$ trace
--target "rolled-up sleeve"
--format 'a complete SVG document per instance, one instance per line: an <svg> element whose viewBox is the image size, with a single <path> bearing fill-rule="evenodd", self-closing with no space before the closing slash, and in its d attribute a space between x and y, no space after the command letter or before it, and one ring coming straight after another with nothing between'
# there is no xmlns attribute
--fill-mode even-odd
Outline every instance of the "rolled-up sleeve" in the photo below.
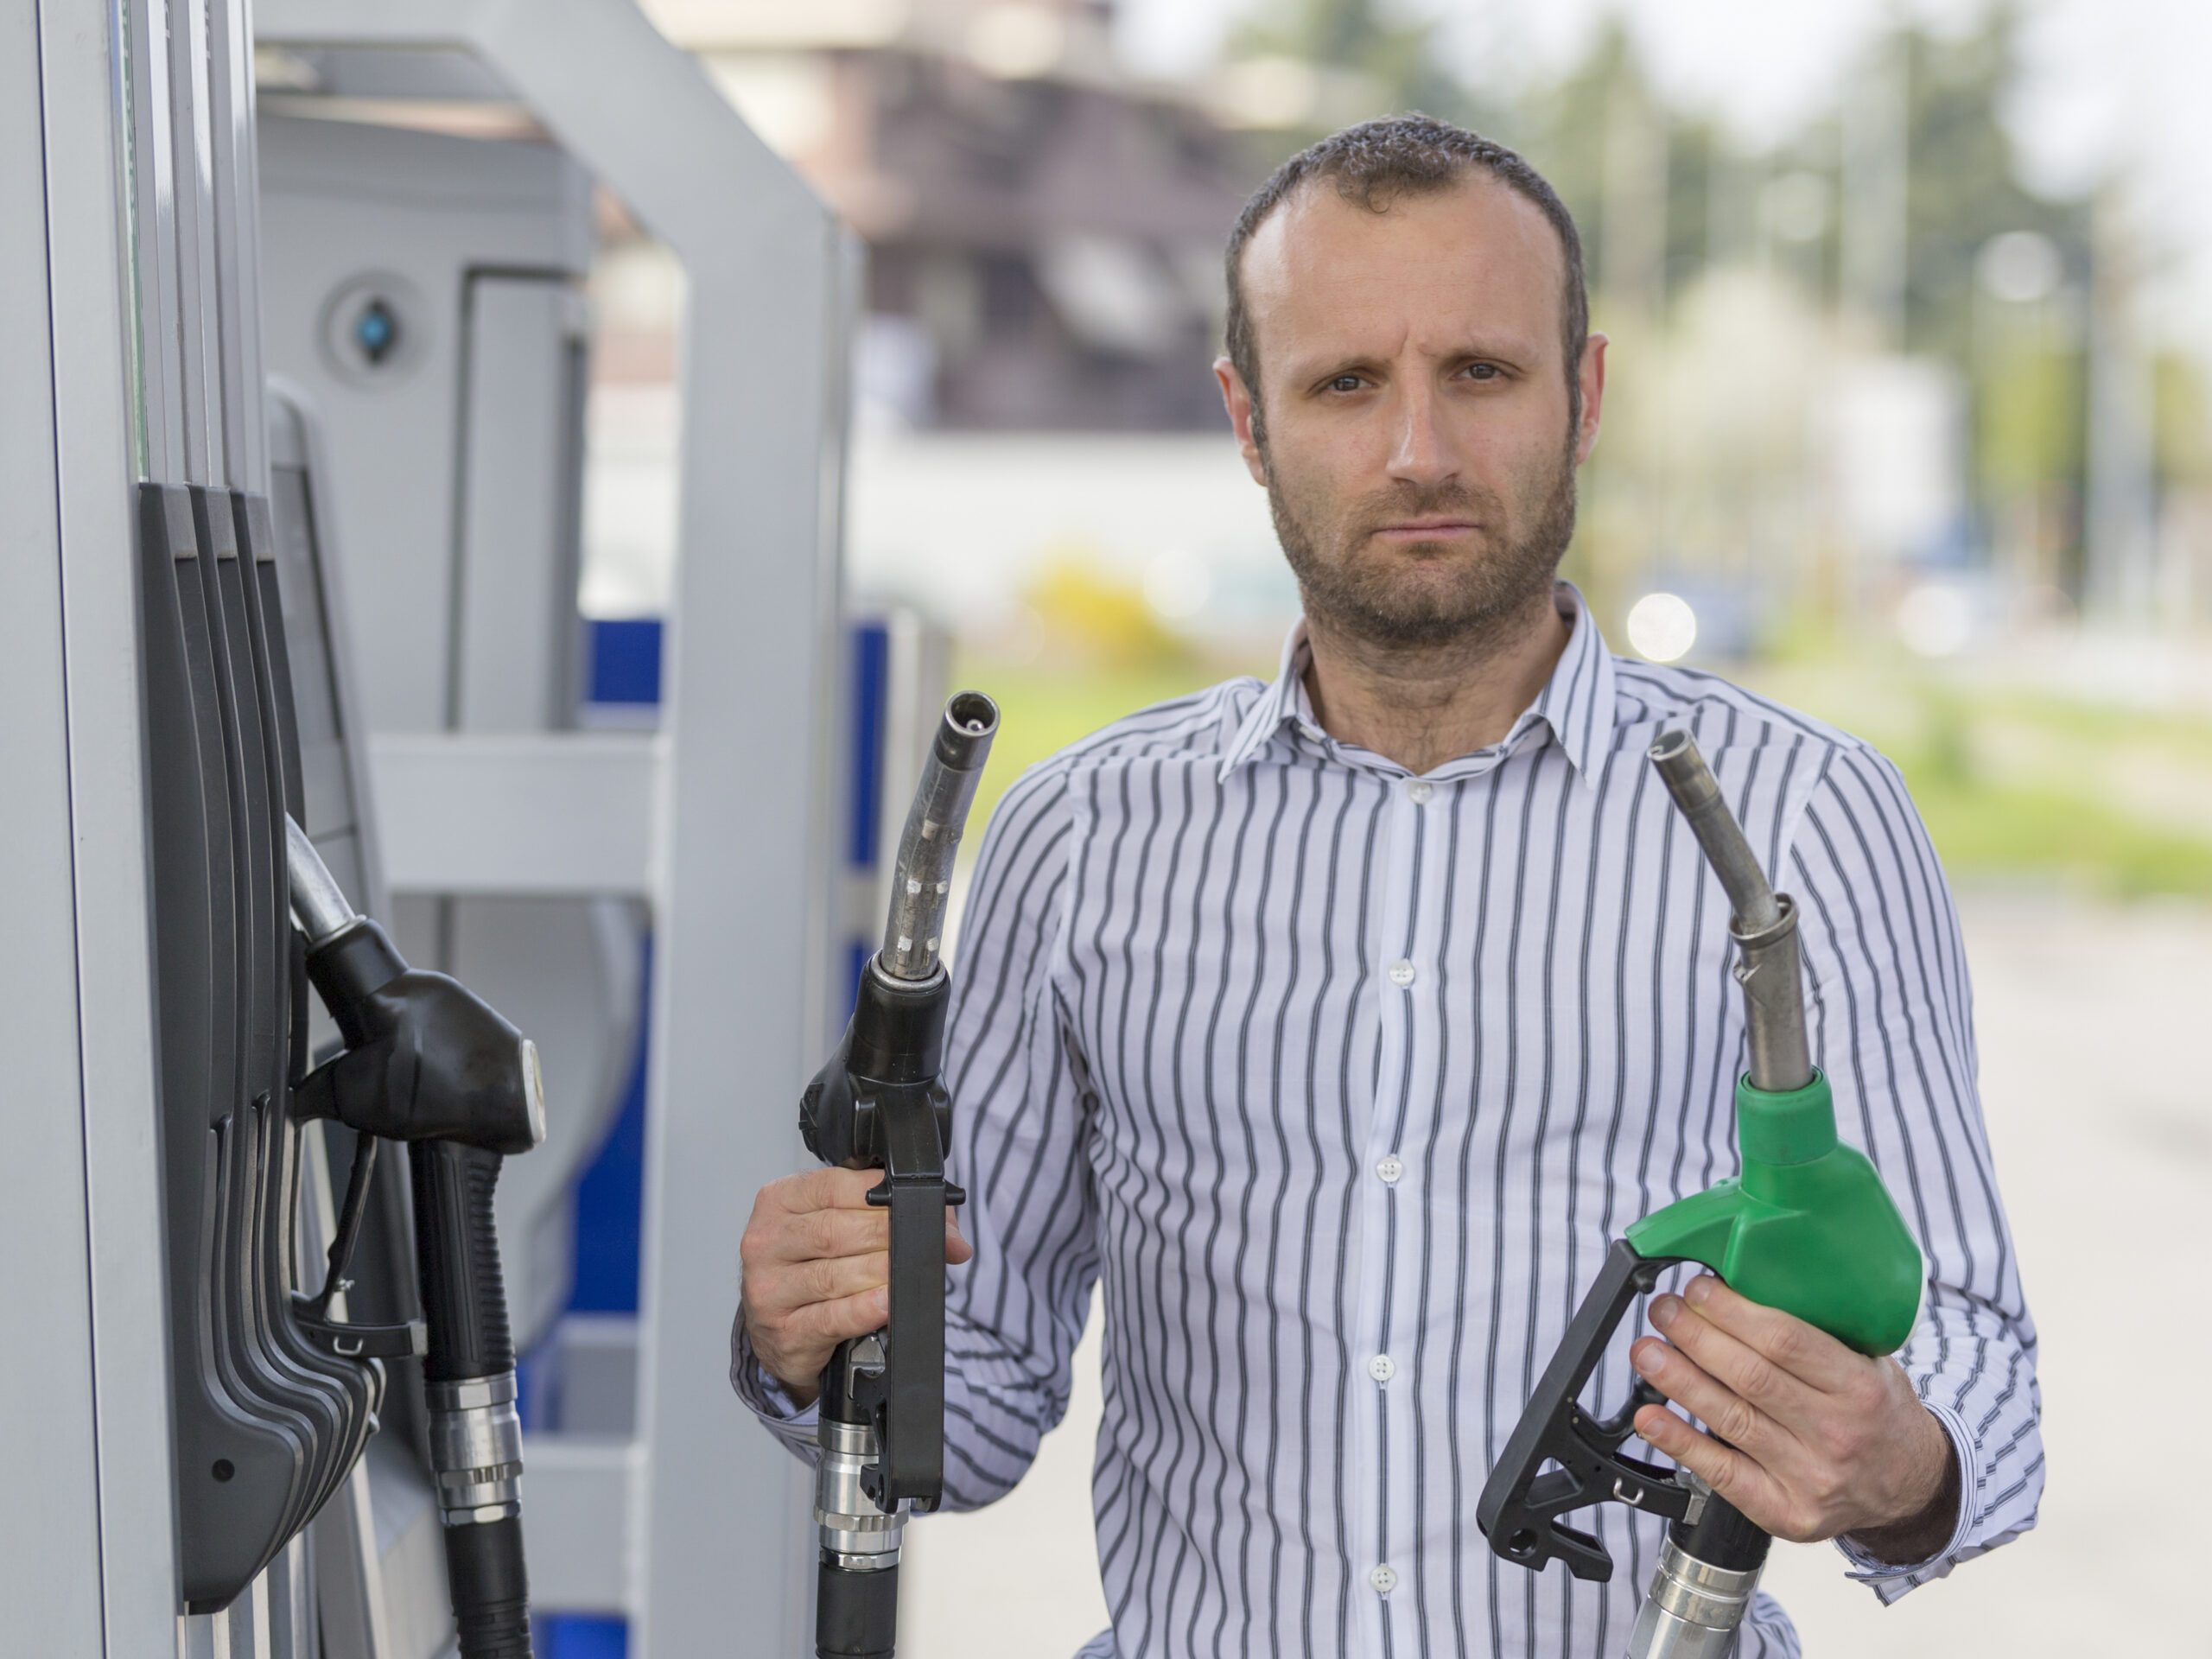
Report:
<svg viewBox="0 0 2212 1659"><path fill-rule="evenodd" d="M976 1255L947 1274L945 1509L974 1509L1005 1495L1028 1469L1043 1435L1065 1414L1072 1363L1098 1273L1095 1202L1084 1148L1090 1094L1087 1071L1065 1028L1058 989L1062 920L1070 893L1068 760L1034 767L1007 790L985 834L953 953L954 1000L948 1022L945 1072L954 1123L948 1172L968 1194L959 1221ZM816 1408L800 1408L752 1351L741 1314L733 1331L731 1382L741 1401L800 1458L816 1456Z"/></svg>
<svg viewBox="0 0 2212 1659"><path fill-rule="evenodd" d="M1953 1444L1961 1471L1961 1511L1952 1538L1928 1560L1891 1566L1840 1540L1853 1572L1887 1604L2032 1528L2044 1481L2035 1331L2024 1300L1980 1105L1968 973L1952 896L1918 814L1894 765L1869 747L1839 748L1809 794L1791 842L1789 887L1800 905L1815 1048L1834 1087L1840 1134L1870 1154L1923 1248L1928 1274L1920 1323L1897 1357Z"/></svg>

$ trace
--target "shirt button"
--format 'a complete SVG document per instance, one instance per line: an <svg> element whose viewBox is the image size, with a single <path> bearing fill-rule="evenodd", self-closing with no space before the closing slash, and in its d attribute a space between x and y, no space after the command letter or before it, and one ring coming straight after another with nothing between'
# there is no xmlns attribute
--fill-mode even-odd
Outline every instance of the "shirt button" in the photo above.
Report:
<svg viewBox="0 0 2212 1659"><path fill-rule="evenodd" d="M1414 983L1416 975L1414 965L1408 960L1402 959L1392 963L1388 969L1388 976L1392 983L1400 988L1408 988Z"/></svg>
<svg viewBox="0 0 2212 1659"><path fill-rule="evenodd" d="M1399 1158L1394 1154L1386 1156L1378 1161L1376 1166L1376 1173L1385 1184L1395 1184L1402 1176L1404 1172L1404 1165Z"/></svg>
<svg viewBox="0 0 2212 1659"><path fill-rule="evenodd" d="M1412 803L1417 805L1426 804L1433 798L1434 786L1426 779L1414 779L1409 781L1406 787L1406 793Z"/></svg>
<svg viewBox="0 0 2212 1659"><path fill-rule="evenodd" d="M1395 1370L1395 1363L1389 1355L1377 1355L1369 1361L1368 1369L1371 1376L1378 1382L1387 1382L1394 1376Z"/></svg>
<svg viewBox="0 0 2212 1659"><path fill-rule="evenodd" d="M1387 1595L1397 1586L1398 1576L1392 1567L1386 1564L1375 1567L1368 1575L1370 1585L1380 1593Z"/></svg>

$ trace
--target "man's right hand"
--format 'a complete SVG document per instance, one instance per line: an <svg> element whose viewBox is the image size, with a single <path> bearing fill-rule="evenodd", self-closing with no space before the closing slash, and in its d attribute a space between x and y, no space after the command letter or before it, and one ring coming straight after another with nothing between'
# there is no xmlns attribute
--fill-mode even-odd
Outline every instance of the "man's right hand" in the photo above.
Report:
<svg viewBox="0 0 2212 1659"><path fill-rule="evenodd" d="M819 1167L777 1179L760 1190L741 1243L741 1310L749 1341L763 1365L804 1406L817 1397L820 1373L840 1343L883 1328L888 1312L890 1211L867 1205L866 1194L884 1179L883 1171ZM950 1210L946 1217L946 1258L949 1264L965 1262L974 1255Z"/></svg>

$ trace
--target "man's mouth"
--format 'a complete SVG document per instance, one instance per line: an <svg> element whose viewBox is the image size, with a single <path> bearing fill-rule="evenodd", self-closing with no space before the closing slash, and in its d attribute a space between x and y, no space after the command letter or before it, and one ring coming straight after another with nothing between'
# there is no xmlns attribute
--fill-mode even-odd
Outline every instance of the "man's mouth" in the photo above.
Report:
<svg viewBox="0 0 2212 1659"><path fill-rule="evenodd" d="M1480 527L1477 522L1462 518L1438 518L1402 521L1381 526L1372 532L1375 537L1388 542L1403 543L1452 539L1478 531Z"/></svg>

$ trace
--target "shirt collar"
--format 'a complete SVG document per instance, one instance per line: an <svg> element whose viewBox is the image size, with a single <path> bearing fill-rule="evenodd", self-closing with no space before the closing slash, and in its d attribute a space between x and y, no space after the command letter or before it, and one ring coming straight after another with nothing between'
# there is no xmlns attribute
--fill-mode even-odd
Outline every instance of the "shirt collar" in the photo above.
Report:
<svg viewBox="0 0 2212 1659"><path fill-rule="evenodd" d="M1597 772L1610 746L1615 705L1615 676L1613 660L1580 591L1569 582L1556 582L1554 599L1560 615L1571 623L1570 637L1553 671L1532 705L1517 719L1499 748L1511 748L1533 725L1543 724L1586 785L1594 787ZM1237 727L1218 770L1223 781L1241 766L1255 760L1287 724L1310 738L1334 746L1316 721L1303 677L1311 658L1306 620L1301 617L1286 638L1276 679L1267 686ZM1450 772L1457 763L1446 763L1438 772Z"/></svg>

